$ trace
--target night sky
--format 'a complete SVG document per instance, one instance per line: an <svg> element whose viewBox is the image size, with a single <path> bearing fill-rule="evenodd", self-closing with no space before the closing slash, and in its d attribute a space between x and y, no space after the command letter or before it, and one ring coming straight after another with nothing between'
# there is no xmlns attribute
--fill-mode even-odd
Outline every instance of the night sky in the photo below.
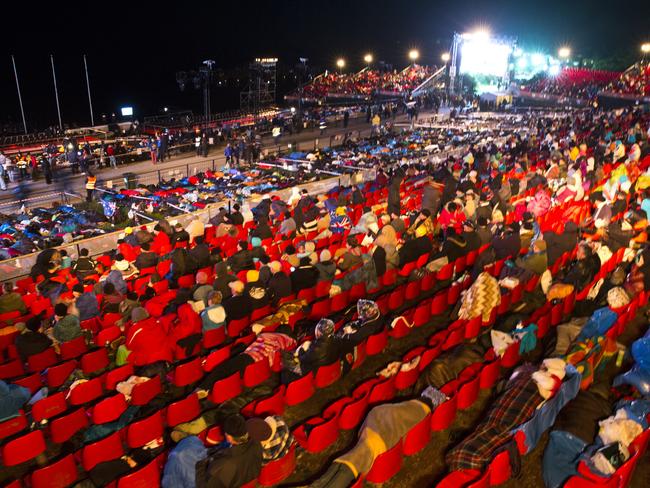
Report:
<svg viewBox="0 0 650 488"><path fill-rule="evenodd" d="M555 52L560 45L569 44L577 55L609 57L639 52L640 43L650 40L650 4L647 0L615 2L599 0L545 1L508 0L484 2L465 0L328 0L318 1L280 0L259 2L251 0L245 2L149 2L145 5L116 2L86 3L78 7L42 6L25 2L28 8L4 19L2 33L6 54L0 58L0 121L21 120L10 54L15 54L29 128L57 123L49 55L54 53L64 122L90 124L82 55L88 56L95 114L115 112L121 105L134 105L137 117L153 113L165 106L201 111L201 95L191 89L181 94L175 80L175 71L194 69L205 59L215 59L218 67L227 70L243 66L257 56L277 56L287 69L296 63L298 57L307 57L314 68L331 68L339 55L346 58L350 69L360 68L364 52L372 52L377 60L385 60L400 68L407 63L406 54L411 47L419 47L423 63L438 64L441 53L449 49L452 33L484 25L494 32L518 37L521 46ZM238 108L237 89L213 90L213 109Z"/></svg>

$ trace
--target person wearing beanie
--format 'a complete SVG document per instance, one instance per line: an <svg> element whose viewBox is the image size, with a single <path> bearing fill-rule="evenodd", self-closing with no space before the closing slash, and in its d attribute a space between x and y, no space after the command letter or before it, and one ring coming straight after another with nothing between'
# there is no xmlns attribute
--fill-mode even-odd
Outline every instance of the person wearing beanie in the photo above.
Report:
<svg viewBox="0 0 650 488"><path fill-rule="evenodd" d="M96 295L91 292L85 292L82 284L79 283L74 285L72 290L74 298L74 304L79 314L79 318L80 322L96 317L100 315L99 305L98 304Z"/></svg>
<svg viewBox="0 0 650 488"><path fill-rule="evenodd" d="M255 268L252 252L248 248L248 243L245 241L239 241L237 248L239 250L228 259L228 264L233 273L237 274L241 271Z"/></svg>
<svg viewBox="0 0 650 488"><path fill-rule="evenodd" d="M53 337L58 343L62 343L70 341L82 335L79 318L78 316L68 312L68 306L64 303L58 303L55 307L54 311L55 317L55 323L53 327Z"/></svg>
<svg viewBox="0 0 650 488"><path fill-rule="evenodd" d="M235 414L226 418L223 425L223 431L228 447L224 447L204 460L197 463L196 468L196 488L237 488L251 482L258 477L262 466L262 447L259 441L253 440L247 430L246 420L239 414Z"/></svg>
<svg viewBox="0 0 650 488"><path fill-rule="evenodd" d="M332 259L331 253L328 249L324 249L320 254L319 261L315 266L319 273L318 281L329 281L333 280L336 273L336 266Z"/></svg>

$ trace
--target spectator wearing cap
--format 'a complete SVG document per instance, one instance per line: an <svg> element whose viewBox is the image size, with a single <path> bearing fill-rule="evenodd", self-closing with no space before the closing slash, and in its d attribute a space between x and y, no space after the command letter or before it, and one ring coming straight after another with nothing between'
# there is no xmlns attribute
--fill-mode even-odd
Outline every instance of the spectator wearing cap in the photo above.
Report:
<svg viewBox="0 0 650 488"><path fill-rule="evenodd" d="M251 418L246 421L247 429L252 440L260 442L263 450L262 455L263 464L265 464L283 457L287 454L294 440L288 425L281 416L269 416L264 419L258 418Z"/></svg>
<svg viewBox="0 0 650 488"><path fill-rule="evenodd" d="M227 320L239 320L244 318L251 314L253 308L251 300L247 293L245 295L245 286L243 282L239 280L228 283L231 292L231 296L223 301L223 306L226 312Z"/></svg>
<svg viewBox="0 0 650 488"><path fill-rule="evenodd" d="M129 245L132 246L136 246L140 245L134 231L133 227L127 227L125 228L124 229L124 242Z"/></svg>
<svg viewBox="0 0 650 488"><path fill-rule="evenodd" d="M239 413L225 419L223 429L226 441L230 446L219 450L205 461L197 463L196 472L196 488L237 488L254 480L258 477L262 466L262 447L259 441L252 440L246 428L246 421Z"/></svg>
<svg viewBox="0 0 650 488"><path fill-rule="evenodd" d="M219 291L212 290L207 294L206 301L206 308L199 314L202 321L202 328L203 332L210 330L219 328L224 326L226 322L226 313L224 308L221 304L222 296Z"/></svg>
<svg viewBox="0 0 650 488"><path fill-rule="evenodd" d="M0 314L3 314L18 311L23 315L27 312L27 308L20 294L15 291L13 282L6 282L3 287L4 293L0 297Z"/></svg>
<svg viewBox="0 0 650 488"><path fill-rule="evenodd" d="M100 315L99 305L98 304L96 295L91 292L85 292L83 285L79 284L74 285L72 290L74 299L74 305L79 313L79 320L82 322L98 316Z"/></svg>
<svg viewBox="0 0 650 488"><path fill-rule="evenodd" d="M546 250L546 241L539 239L532 244L532 248L530 252L524 256L517 258L516 263L518 267L539 275L543 274L548 268L548 262Z"/></svg>
<svg viewBox="0 0 650 488"><path fill-rule="evenodd" d="M189 434L181 430L175 429L170 434L172 441L176 443L175 447L169 453L164 469L162 481L162 488L196 488L196 464L207 457L208 451L201 440L197 436Z"/></svg>
<svg viewBox="0 0 650 488"><path fill-rule="evenodd" d="M195 301L201 301L207 306L207 298L209 293L213 291L213 287L208 283L208 274L202 271L196 272L196 284L192 290L192 299Z"/></svg>
<svg viewBox="0 0 650 488"><path fill-rule="evenodd" d="M463 231L461 235L467 244L467 252L478 250L481 246L481 240L475 228L475 225L472 221L468 220L463 223Z"/></svg>
<svg viewBox="0 0 650 488"><path fill-rule="evenodd" d="M25 324L25 328L20 335L16 337L15 344L18 352L22 360L25 361L31 356L42 352L49 348L52 344L52 340L47 335L43 333L43 313L39 315L29 318Z"/></svg>
<svg viewBox="0 0 650 488"><path fill-rule="evenodd" d="M62 343L70 341L82 335L79 318L77 315L68 312L68 306L64 303L59 303L54 307L55 323L53 327L53 337L58 343Z"/></svg>

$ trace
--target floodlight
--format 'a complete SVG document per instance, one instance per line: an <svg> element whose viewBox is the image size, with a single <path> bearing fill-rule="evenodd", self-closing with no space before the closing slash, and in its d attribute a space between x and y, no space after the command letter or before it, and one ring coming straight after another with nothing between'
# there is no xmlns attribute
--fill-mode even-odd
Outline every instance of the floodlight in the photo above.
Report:
<svg viewBox="0 0 650 488"><path fill-rule="evenodd" d="M413 49L409 51L408 55L410 60L414 62L419 58L420 54L418 50L417 49Z"/></svg>
<svg viewBox="0 0 650 488"><path fill-rule="evenodd" d="M450 54L447 52L446 52L441 55L441 57L442 61L446 63L450 60Z"/></svg>
<svg viewBox="0 0 650 488"><path fill-rule="evenodd" d="M571 50L569 47L565 46L563 47L562 47L558 50L558 54L560 58L569 58L569 57L571 54Z"/></svg>
<svg viewBox="0 0 650 488"><path fill-rule="evenodd" d="M341 69L345 67L345 60L342 58L338 58L336 62L337 67Z"/></svg>
<svg viewBox="0 0 650 488"><path fill-rule="evenodd" d="M548 74L551 76L556 76L560 74L560 66L556 64L555 64L548 67Z"/></svg>
<svg viewBox="0 0 650 488"><path fill-rule="evenodd" d="M646 54L650 53L650 42L646 42L641 45L641 51L645 54Z"/></svg>
<svg viewBox="0 0 650 488"><path fill-rule="evenodd" d="M365 55L363 59L366 64L371 64L373 61L373 55L369 53Z"/></svg>

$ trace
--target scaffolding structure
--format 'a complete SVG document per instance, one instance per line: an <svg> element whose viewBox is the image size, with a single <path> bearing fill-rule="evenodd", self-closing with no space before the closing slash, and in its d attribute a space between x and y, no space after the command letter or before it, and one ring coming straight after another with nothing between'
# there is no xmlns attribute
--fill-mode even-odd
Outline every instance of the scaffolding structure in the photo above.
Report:
<svg viewBox="0 0 650 488"><path fill-rule="evenodd" d="M240 109L248 112L257 113L268 106L273 105L276 101L277 76L276 75L278 58L256 58L249 66L249 80L247 90L240 92Z"/></svg>

